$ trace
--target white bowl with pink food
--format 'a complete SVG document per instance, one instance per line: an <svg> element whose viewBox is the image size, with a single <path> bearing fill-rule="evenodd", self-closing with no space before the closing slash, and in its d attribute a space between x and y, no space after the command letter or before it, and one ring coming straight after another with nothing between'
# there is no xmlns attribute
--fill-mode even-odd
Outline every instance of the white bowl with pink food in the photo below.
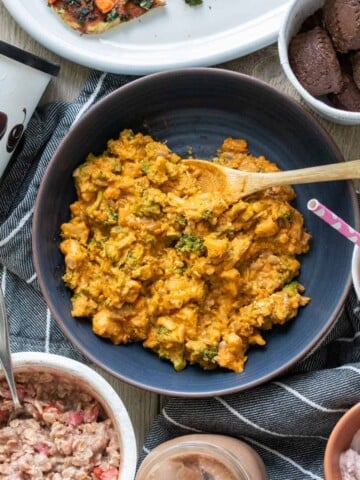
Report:
<svg viewBox="0 0 360 480"><path fill-rule="evenodd" d="M136 471L137 453L135 434L127 411L121 399L108 382L99 374L89 367L75 360L52 354L36 352L21 352L12 355L15 379L18 393L21 403L26 409L26 415L9 421L9 415L13 409L10 392L3 373L0 368L0 444L4 446L0 453L0 478L51 478L55 480L65 479L122 480L133 480Z"/></svg>
<svg viewBox="0 0 360 480"><path fill-rule="evenodd" d="M325 480L357 480L360 476L360 403L358 402L348 409L335 425L328 439L325 450L324 461L324 468Z"/></svg>

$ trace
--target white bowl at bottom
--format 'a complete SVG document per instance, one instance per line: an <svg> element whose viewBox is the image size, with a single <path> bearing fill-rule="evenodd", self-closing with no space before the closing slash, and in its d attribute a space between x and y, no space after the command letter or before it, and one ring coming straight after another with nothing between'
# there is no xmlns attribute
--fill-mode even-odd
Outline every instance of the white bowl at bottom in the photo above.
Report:
<svg viewBox="0 0 360 480"><path fill-rule="evenodd" d="M78 385L83 386L84 390L95 398L101 404L109 418L111 419L119 437L120 442L121 462L119 468L119 480L133 480L135 475L137 459L137 453L136 440L132 424L127 411L122 401L116 392L108 382L99 374L91 368L75 360L58 355L40 352L20 352L12 354L12 359L14 372L41 371L57 374L74 380ZM0 369L0 377L4 376Z"/></svg>

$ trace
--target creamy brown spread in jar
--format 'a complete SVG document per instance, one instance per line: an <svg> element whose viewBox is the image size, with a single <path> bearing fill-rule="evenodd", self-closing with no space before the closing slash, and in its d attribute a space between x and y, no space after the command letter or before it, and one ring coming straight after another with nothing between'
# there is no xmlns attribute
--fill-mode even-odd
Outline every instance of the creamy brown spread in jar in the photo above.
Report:
<svg viewBox="0 0 360 480"><path fill-rule="evenodd" d="M244 442L236 438L215 434L191 434L174 438L163 443L154 448L145 458L138 469L135 480L268 480L264 463L256 451Z"/></svg>
<svg viewBox="0 0 360 480"><path fill-rule="evenodd" d="M204 454L189 454L185 455L177 455L165 460L154 467L146 478L146 480L239 480L239 476L229 467L217 459L212 456Z"/></svg>
<svg viewBox="0 0 360 480"><path fill-rule="evenodd" d="M5 380L0 380L0 479L23 480L39 480L43 479L54 480L81 480L86 479L115 480L119 477L120 449L119 438L112 422L99 402L82 387L75 382L52 373L33 372L16 374L15 379L20 400L29 414L28 418L17 418L9 421L9 416L13 409L13 405L9 389Z"/></svg>

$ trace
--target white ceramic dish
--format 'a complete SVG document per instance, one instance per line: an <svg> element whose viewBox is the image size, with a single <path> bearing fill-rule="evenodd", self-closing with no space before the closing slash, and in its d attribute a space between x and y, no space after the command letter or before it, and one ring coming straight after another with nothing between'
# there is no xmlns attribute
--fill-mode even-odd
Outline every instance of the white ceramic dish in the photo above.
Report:
<svg viewBox="0 0 360 480"><path fill-rule="evenodd" d="M168 0L166 7L153 10L143 17L104 34L93 36L81 35L67 27L47 6L47 0L2 0L5 7L25 31L50 50L67 59L86 66L109 72L141 75L162 70L194 66L208 66L239 57L275 42L289 0L253 0L249 2L242 0L204 0L201 6L191 7L182 0Z"/></svg>
<svg viewBox="0 0 360 480"><path fill-rule="evenodd" d="M107 414L112 420L119 434L120 440L121 456L122 460L119 471L119 480L133 480L136 470L137 454L136 439L130 419L126 409L122 401L115 391L106 380L91 368L77 361L61 356L39 352L20 352L12 355L14 371L28 371L32 370L59 373L64 376L71 377L88 391L104 408ZM0 368L0 376L3 376Z"/></svg>
<svg viewBox="0 0 360 480"><path fill-rule="evenodd" d="M279 32L278 43L278 47L281 64L285 74L302 98L306 104L322 117L335 123L346 125L356 125L360 124L360 113L356 112L350 112L334 108L325 102L310 95L300 83L293 72L289 63L288 52L289 43L294 35L298 32L303 21L317 10L323 6L325 0L294 0L291 4L285 15Z"/></svg>
<svg viewBox="0 0 360 480"><path fill-rule="evenodd" d="M352 276L354 288L356 293L359 300L360 302L360 248L356 246L355 246L352 259Z"/></svg>

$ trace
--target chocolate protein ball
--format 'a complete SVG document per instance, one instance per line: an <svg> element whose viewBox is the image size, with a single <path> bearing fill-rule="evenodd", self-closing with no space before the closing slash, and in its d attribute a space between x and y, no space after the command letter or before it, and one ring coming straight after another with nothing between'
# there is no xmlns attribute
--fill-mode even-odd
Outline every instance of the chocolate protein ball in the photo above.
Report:
<svg viewBox="0 0 360 480"><path fill-rule="evenodd" d="M325 95L329 93L339 93L342 87L342 75L339 62L329 36L323 28L317 26L309 31L297 34L291 41L289 48L289 58L291 66L298 80L309 93L314 96L318 96Z"/></svg>
<svg viewBox="0 0 360 480"><path fill-rule="evenodd" d="M330 94L329 97L330 102L337 108L344 110L356 112L360 112L360 91L356 85L353 79L350 75L344 73L343 78L343 87L339 93L335 94Z"/></svg>
<svg viewBox="0 0 360 480"><path fill-rule="evenodd" d="M360 48L360 0L326 0L323 9L323 17L324 25L330 36L334 45L335 49L339 52L345 53L351 50L355 50Z"/></svg>

